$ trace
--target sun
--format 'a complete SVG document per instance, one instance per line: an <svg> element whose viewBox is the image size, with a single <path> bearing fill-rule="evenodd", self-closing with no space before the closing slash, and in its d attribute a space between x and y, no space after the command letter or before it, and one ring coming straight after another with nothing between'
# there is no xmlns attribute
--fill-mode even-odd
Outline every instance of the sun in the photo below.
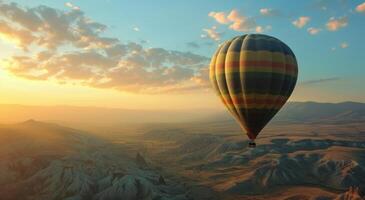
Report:
<svg viewBox="0 0 365 200"><path fill-rule="evenodd" d="M21 46L21 42L19 38L12 36L8 34L5 34L0 32L0 40L1 40L7 43L15 44L17 46Z"/></svg>

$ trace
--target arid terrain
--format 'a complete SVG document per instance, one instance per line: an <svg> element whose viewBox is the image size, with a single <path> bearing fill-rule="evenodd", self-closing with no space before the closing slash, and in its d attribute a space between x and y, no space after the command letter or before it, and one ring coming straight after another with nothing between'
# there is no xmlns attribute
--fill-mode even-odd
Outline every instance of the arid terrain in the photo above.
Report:
<svg viewBox="0 0 365 200"><path fill-rule="evenodd" d="M256 149L248 148L248 142L236 123L225 113L210 116L201 121L178 123L146 123L128 127L116 126L103 132L95 131L91 133L75 128L68 128L60 122L53 123L30 120L24 122L0 125L0 200L147 200L215 200L251 199L324 200L359 200L365 193L365 104L348 102L341 104L322 104L312 103L289 103L263 131L258 138Z"/></svg>

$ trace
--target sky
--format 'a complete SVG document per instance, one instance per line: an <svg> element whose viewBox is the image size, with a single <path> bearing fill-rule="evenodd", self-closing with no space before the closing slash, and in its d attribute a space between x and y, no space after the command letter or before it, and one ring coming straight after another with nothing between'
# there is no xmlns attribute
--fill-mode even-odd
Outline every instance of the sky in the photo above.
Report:
<svg viewBox="0 0 365 200"><path fill-rule="evenodd" d="M289 101L309 101L330 102L353 101L365 102L365 63L364 56L365 48L363 36L365 35L365 0L320 0L304 1L278 0L274 1L264 0L191 0L179 1L157 0L151 1L95 0L51 1L29 0L7 1L2 0L0 6L0 104L49 105L66 105L108 107L139 109L221 109L222 105L211 88L208 77L208 67L210 58L219 44L235 36L251 33L267 34L278 38L287 44L296 55L299 66L298 83Z"/></svg>

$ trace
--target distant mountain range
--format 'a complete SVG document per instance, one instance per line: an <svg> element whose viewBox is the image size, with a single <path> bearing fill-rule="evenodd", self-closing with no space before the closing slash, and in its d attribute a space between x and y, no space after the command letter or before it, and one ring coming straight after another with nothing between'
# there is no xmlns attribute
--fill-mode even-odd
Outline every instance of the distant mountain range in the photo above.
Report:
<svg viewBox="0 0 365 200"><path fill-rule="evenodd" d="M0 105L0 123L11 123L23 121L30 119L55 122L68 125L81 124L106 125L115 125L125 123L171 123L188 122L211 121L233 120L229 113L222 110L223 106L218 110L208 110L204 109L200 110L165 110L161 111L155 110L137 110L110 108L84 107L66 106L34 106L12 105ZM354 122L365 121L365 103L350 102L336 103L300 102L288 102L278 114L274 117L273 121L288 122Z"/></svg>
<svg viewBox="0 0 365 200"><path fill-rule="evenodd" d="M352 102L332 103L306 102L288 102L277 114L273 119L273 122L284 122L293 123L297 122L304 123L311 123L315 122L324 123L338 123L357 122L361 122L365 121L365 103ZM209 120L232 120L232 117L226 112L213 117Z"/></svg>
<svg viewBox="0 0 365 200"><path fill-rule="evenodd" d="M200 110L146 110L130 109L114 108L94 107L72 106L33 106L9 104L0 104L0 123L16 123L32 119L40 121L57 122L57 123L66 124L75 123L94 124L113 125L123 123L156 123L181 122L194 121L205 118L214 113L215 115L218 111Z"/></svg>
<svg viewBox="0 0 365 200"><path fill-rule="evenodd" d="M276 120L280 121L289 120L287 121L308 122L317 122L327 121L338 122L361 121L365 121L365 103L352 102L332 103L303 102L289 102L278 114Z"/></svg>

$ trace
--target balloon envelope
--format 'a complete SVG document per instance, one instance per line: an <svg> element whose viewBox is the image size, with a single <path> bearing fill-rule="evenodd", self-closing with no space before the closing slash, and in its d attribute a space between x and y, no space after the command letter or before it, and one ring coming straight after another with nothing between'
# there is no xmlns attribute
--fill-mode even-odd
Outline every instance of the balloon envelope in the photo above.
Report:
<svg viewBox="0 0 365 200"><path fill-rule="evenodd" d="M261 34L249 34L236 37L222 44L213 56L210 65L210 78L213 86L224 104L241 126L246 131L249 138L253 140L285 103L291 94L296 84L298 72L298 67L295 55L289 47L281 41L273 37Z"/></svg>

